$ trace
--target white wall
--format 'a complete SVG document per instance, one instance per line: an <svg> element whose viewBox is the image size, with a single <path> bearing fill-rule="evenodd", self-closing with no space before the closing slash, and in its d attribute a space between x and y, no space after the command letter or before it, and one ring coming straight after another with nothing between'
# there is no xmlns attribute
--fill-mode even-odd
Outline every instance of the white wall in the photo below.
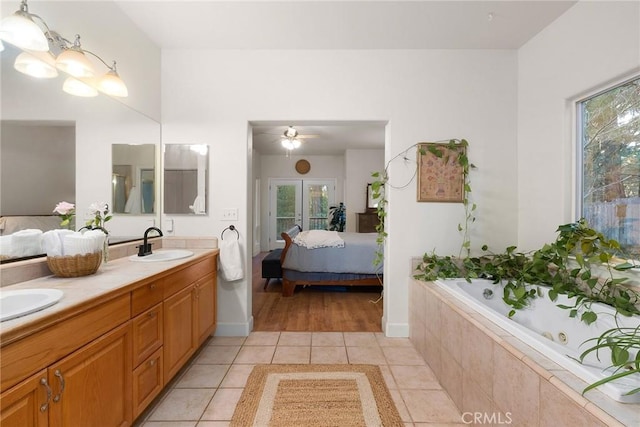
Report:
<svg viewBox="0 0 640 427"><path fill-rule="evenodd" d="M558 225L576 220L580 214L575 212L574 179L575 142L573 113L575 100L597 90L604 89L617 80L640 73L640 2L585 2L578 3L518 51L518 219L518 245L523 251L538 248L544 243L553 241Z"/></svg>
<svg viewBox="0 0 640 427"><path fill-rule="evenodd" d="M502 248L516 241L516 53L512 51L470 50L323 51L179 50L163 50L162 65L163 142L211 143L211 215L202 218L176 219L176 233L190 235L220 233L229 223L220 220L221 208L238 208L240 213L237 223L247 266L251 265L250 185L247 181L253 181L250 159L252 155L247 124L252 121L285 120L388 120L385 155L388 159L418 142L463 137L470 141L470 158L480 168L472 174L475 202L479 204L478 221L473 225L473 247L485 244ZM461 239L456 230L464 215L461 204L417 203L415 181L403 190L389 189L388 238L385 265L384 331L389 335L408 335L408 282L411 258L436 248L443 253L457 253ZM219 334L248 333L251 327L251 280L249 274L245 280L231 283L219 282ZM401 160L391 167L392 183L401 184L410 179L414 171ZM282 67L282 63L296 63L296 67ZM296 97L285 97L285 93L295 93ZM198 67L184 67L195 62Z"/></svg>
<svg viewBox="0 0 640 427"><path fill-rule="evenodd" d="M380 172L384 170L384 150L368 149L370 150L346 150L345 155L346 180L345 187L345 204L347 208L347 232L356 232L356 214L365 212L366 208L367 184L373 181L372 172Z"/></svg>

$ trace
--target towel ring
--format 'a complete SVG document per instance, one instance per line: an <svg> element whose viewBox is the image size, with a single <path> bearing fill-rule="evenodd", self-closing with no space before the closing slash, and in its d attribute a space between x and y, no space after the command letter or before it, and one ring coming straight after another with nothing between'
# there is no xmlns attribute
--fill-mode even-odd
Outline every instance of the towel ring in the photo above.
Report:
<svg viewBox="0 0 640 427"><path fill-rule="evenodd" d="M237 239L239 240L239 233L237 229L236 229L234 225L230 225L230 226L224 229L221 234L221 239L224 240L224 238L223 236L225 232L226 231L228 230L235 231L237 235Z"/></svg>

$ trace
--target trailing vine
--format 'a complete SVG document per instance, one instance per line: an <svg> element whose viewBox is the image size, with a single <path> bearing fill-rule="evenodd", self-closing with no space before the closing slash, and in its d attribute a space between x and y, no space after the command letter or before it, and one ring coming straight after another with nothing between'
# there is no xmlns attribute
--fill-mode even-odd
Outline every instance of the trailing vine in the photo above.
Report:
<svg viewBox="0 0 640 427"><path fill-rule="evenodd" d="M372 193L372 198L377 201L376 213L379 221L376 227L378 249L375 254L374 265L381 265L384 259L384 243L388 235L385 230L385 224L388 203L385 192L389 188L400 189L405 188L416 178L420 156L426 154L427 150L438 158L445 158L454 154L458 163L462 167L463 179L463 191L464 221L458 224L458 229L463 238L459 256L464 250L469 257L471 245L469 230L470 225L475 221L475 213L476 207L475 203L470 203L471 186L469 176L470 169L476 168L469 160L467 153L468 141L464 139L452 139L433 143L415 143L388 161L383 172L373 172ZM416 169L409 181L400 186L394 186L389 183L389 167L394 160L401 158L408 160L407 153L412 149L418 147L418 156L416 160Z"/></svg>

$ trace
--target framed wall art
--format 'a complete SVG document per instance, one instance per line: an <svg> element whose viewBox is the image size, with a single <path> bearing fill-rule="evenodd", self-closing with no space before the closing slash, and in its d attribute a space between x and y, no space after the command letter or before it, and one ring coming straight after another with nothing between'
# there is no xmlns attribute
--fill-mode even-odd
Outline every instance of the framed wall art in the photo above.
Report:
<svg viewBox="0 0 640 427"><path fill-rule="evenodd" d="M418 161L418 180L417 202L445 202L462 203L464 199L464 169L459 160L460 156L465 154L465 146L437 143L420 143L418 147L417 157Z"/></svg>

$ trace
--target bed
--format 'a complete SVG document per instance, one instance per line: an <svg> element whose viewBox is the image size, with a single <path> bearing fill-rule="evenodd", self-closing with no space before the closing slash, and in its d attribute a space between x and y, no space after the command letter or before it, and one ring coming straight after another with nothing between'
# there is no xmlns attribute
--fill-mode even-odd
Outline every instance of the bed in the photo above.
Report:
<svg viewBox="0 0 640 427"><path fill-rule="evenodd" d="M310 249L295 243L296 237L302 230L298 225L280 234L286 243L281 256L283 286L282 291L284 297L292 296L297 285L324 285L361 286L382 285L382 265L373 265L378 246L376 241L377 233L359 233L341 232L337 234L344 242L344 247L321 247Z"/></svg>

